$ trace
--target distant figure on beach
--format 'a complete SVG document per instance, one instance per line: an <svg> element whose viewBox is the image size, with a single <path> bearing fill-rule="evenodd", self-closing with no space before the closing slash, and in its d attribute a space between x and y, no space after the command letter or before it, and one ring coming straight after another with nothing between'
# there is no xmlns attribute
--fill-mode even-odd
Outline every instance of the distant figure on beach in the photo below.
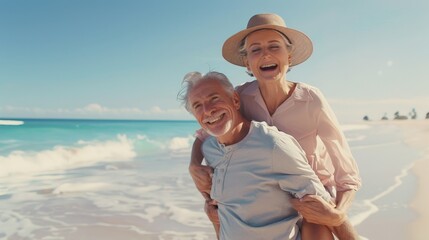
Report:
<svg viewBox="0 0 429 240"><path fill-rule="evenodd" d="M250 120L263 121L296 138L306 153L307 160L321 181L335 199L337 206L332 214L323 216L315 210L306 205L306 196L302 202L294 203L296 208L304 215L303 232L303 240L309 234L307 239L312 239L311 235L316 231L306 230L326 226L333 226L332 222L340 215L345 214L352 202L356 191L360 188L361 182L357 165L335 115L327 101L319 89L304 83L288 81L286 74L291 68L303 62L311 55L313 47L311 40L302 32L286 27L283 19L275 14L258 14L249 19L247 28L235 34L226 40L223 46L222 53L224 58L231 63L246 68L248 73L257 79L237 87L241 100L241 110L244 116ZM193 146L192 155L189 170L197 188L206 199L210 199L211 178L212 168L201 164L204 156L201 152L201 146L207 134L203 131L199 131ZM337 235L341 234L339 228L334 227L333 231ZM341 227L352 225L348 220ZM346 235L339 239L354 239Z"/></svg>
<svg viewBox="0 0 429 240"><path fill-rule="evenodd" d="M400 115L399 111L398 111L394 113L394 120L407 120L408 118L408 117L404 115Z"/></svg>
<svg viewBox="0 0 429 240"><path fill-rule="evenodd" d="M364 121L369 121L369 118L366 114L363 118Z"/></svg>
<svg viewBox="0 0 429 240"><path fill-rule="evenodd" d="M381 119L382 120L388 120L387 113L385 113Z"/></svg>
<svg viewBox="0 0 429 240"><path fill-rule="evenodd" d="M429 111L426 115L426 119L429 119Z"/></svg>
<svg viewBox="0 0 429 240"><path fill-rule="evenodd" d="M412 119L416 119L417 117L417 113L415 109L413 108L409 114L410 118Z"/></svg>
<svg viewBox="0 0 429 240"><path fill-rule="evenodd" d="M188 111L192 113L203 129L212 136L205 140L202 148L206 161L210 167L214 168L211 196L216 203L212 203L218 210L214 214L218 215L220 225L215 226L219 229L219 239L301 239L299 228L300 216L290 203L290 198L302 198L308 194L320 196L328 207L333 207L330 194L326 190L308 163L304 152L296 140L291 136L279 131L276 127L269 126L264 122L249 121L243 117L240 111L240 97L225 75L217 72L209 72L205 76L195 71L186 75L184 80L185 86L180 97Z"/></svg>

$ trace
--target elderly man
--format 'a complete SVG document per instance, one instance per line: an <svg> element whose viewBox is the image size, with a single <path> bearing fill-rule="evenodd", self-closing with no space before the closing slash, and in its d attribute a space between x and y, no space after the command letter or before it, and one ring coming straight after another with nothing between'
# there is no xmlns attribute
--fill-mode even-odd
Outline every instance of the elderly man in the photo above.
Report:
<svg viewBox="0 0 429 240"><path fill-rule="evenodd" d="M220 229L218 237L222 239L300 239L299 225L301 218L289 201L294 198L302 198L306 195L313 195L330 203L331 198L307 162L304 152L294 138L263 122L248 121L240 113L240 100L232 85L224 74L211 72L205 75L194 72L186 75L184 81L187 85L180 96L184 103L187 110L193 114L203 129L212 136L205 141L202 148L207 164L214 169L213 181L211 196L217 203L220 223ZM331 232L327 229L323 233L332 239ZM329 206L329 204L321 204L321 206ZM322 235L319 239L326 239Z"/></svg>

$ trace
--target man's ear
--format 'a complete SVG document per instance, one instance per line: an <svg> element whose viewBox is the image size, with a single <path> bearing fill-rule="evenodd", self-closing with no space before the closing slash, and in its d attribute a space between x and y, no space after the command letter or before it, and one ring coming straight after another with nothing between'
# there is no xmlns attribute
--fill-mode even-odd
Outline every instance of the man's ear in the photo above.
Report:
<svg viewBox="0 0 429 240"><path fill-rule="evenodd" d="M240 108L240 98L237 92L235 91L234 90L233 98L234 108L235 106L236 110L239 110Z"/></svg>

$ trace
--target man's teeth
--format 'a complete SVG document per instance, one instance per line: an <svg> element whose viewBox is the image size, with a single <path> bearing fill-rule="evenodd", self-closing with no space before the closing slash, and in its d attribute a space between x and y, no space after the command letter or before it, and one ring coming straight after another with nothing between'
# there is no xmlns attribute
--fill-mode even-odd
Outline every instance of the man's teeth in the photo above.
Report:
<svg viewBox="0 0 429 240"><path fill-rule="evenodd" d="M221 117L217 117L217 118L209 120L210 125L211 124L219 120Z"/></svg>
<svg viewBox="0 0 429 240"><path fill-rule="evenodd" d="M207 118L206 123L211 124L212 124L217 121L221 119L223 115L223 114L214 118L208 119Z"/></svg>

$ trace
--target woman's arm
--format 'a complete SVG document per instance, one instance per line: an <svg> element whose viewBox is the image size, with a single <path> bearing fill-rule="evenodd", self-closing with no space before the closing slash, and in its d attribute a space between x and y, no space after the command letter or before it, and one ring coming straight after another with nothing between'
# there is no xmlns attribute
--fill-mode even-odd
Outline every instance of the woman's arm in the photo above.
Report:
<svg viewBox="0 0 429 240"><path fill-rule="evenodd" d="M344 191L337 191L336 202L336 207L337 209L342 211L345 212L348 210L351 205L355 195L356 191L354 190L348 190Z"/></svg>
<svg viewBox="0 0 429 240"><path fill-rule="evenodd" d="M325 146L328 152L335 170L334 177L336 184L337 195L335 200L336 204L335 210L337 210L333 216L347 216L346 213L354 198L355 192L361 187L361 181L358 168L346 139L340 127L340 125L333 111L322 93L318 92L318 95L321 102L321 112L319 118L318 134ZM334 233L340 240L345 239L359 239L359 236L347 217L340 225L333 225L332 228Z"/></svg>
<svg viewBox="0 0 429 240"><path fill-rule="evenodd" d="M336 184L336 189L341 192L344 191L353 190L357 191L361 185L361 181L358 168L346 139L340 127L340 125L333 111L320 91L317 91L316 94L320 101L320 113L318 119L317 133L324 144L328 153L334 168L335 168L334 176Z"/></svg>

